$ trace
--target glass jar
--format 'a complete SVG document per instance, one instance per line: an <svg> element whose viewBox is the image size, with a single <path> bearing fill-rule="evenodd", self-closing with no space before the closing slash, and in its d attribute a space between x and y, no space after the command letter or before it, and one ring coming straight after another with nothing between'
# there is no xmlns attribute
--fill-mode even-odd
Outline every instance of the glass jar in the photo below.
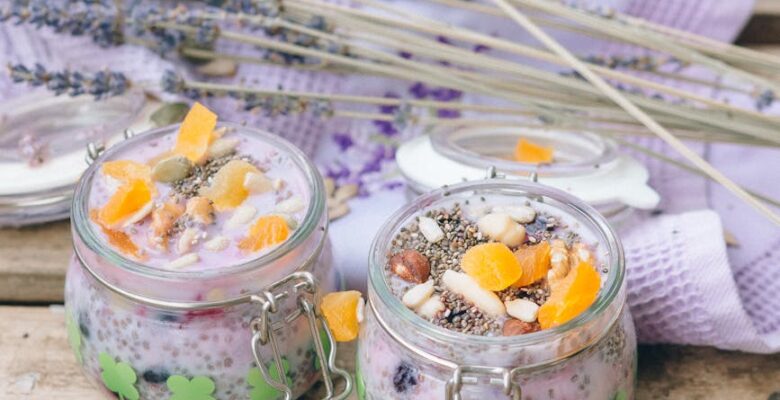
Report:
<svg viewBox="0 0 780 400"><path fill-rule="evenodd" d="M328 224L322 179L314 166L300 151L278 136L237 125L218 124L272 145L279 153L288 155L306 179L309 199L307 211L299 226L286 241L259 257L243 263L192 271L154 268L123 256L105 243L89 220L88 199L99 166L118 152L154 143L155 139L178 132L178 126L166 127L132 137L102 153L87 170L76 188L72 216L74 252L66 278L65 303L69 340L86 374L108 393L128 400L183 399L241 399L264 400L298 397L321 378L325 381L329 398L344 398L351 388L350 374L334 366L335 342L314 306L322 293L339 289L342 282L333 265L327 230ZM336 394L333 388L336 375L347 381L345 392Z"/></svg>
<svg viewBox="0 0 780 400"><path fill-rule="evenodd" d="M141 90L131 90L125 94L100 101L85 96L77 97L59 96L35 91L30 94L4 102L0 106L3 111L0 120L0 226L19 226L65 219L69 215L74 187L87 165L84 161L86 143L93 142L102 146L122 140L124 130L141 131L151 128L149 117L159 102L147 98Z"/></svg>
<svg viewBox="0 0 780 400"><path fill-rule="evenodd" d="M509 179L525 179L533 174L540 183L569 192L593 206L613 223L622 221L635 209L651 209L657 206L661 197L648 185L649 173L643 165L629 156L619 152L614 142L594 133L578 131L555 130L498 125L482 127L469 126L440 128L404 143L399 147L396 157L401 172L406 179L410 199L437 188L462 182L485 179L485 168L495 167L497 173ZM512 159L515 146L520 137L537 144L554 148L555 160L548 164L521 163Z"/></svg>
<svg viewBox="0 0 780 400"><path fill-rule="evenodd" d="M636 340L634 328L626 303L623 250L613 230L601 215L585 203L562 191L529 182L501 179L493 179L456 185L421 196L394 214L376 236L369 254L369 301L358 344L356 385L361 399L573 399L624 400L633 398L636 367ZM385 269L394 236L414 218L433 208L439 208L458 202L462 205L487 201L528 201L534 207L564 218L572 230L596 245L597 259L603 263L602 289L591 307L574 319L558 327L517 336L484 336L468 335L436 326L406 307L391 291Z"/></svg>

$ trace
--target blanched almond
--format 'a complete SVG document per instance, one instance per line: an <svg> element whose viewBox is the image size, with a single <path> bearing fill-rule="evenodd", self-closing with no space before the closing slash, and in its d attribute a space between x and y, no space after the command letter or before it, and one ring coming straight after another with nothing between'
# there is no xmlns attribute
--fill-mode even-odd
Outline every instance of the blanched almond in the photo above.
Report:
<svg viewBox="0 0 780 400"><path fill-rule="evenodd" d="M167 266L167 268L172 269L177 269L185 267L193 264L199 262L199 257L197 253L189 253L178 258L170 262Z"/></svg>
<svg viewBox="0 0 780 400"><path fill-rule="evenodd" d="M512 227L501 236L499 240L503 243L510 247L516 247L520 245L525 242L526 238L526 230L524 226L519 224L515 223Z"/></svg>
<svg viewBox="0 0 780 400"><path fill-rule="evenodd" d="M415 309L420 306L431 297L434 292L434 284L433 280L429 280L426 282L415 286L409 289L402 297L402 303L408 307L408 308Z"/></svg>
<svg viewBox="0 0 780 400"><path fill-rule="evenodd" d="M280 213L293 214L297 212L302 210L305 206L303 200L298 196L293 196L276 204L275 211Z"/></svg>
<svg viewBox="0 0 780 400"><path fill-rule="evenodd" d="M493 212L497 213L501 213L509 215L514 221L522 224L526 224L531 222L535 220L536 215L536 211L532 208L527 206L498 206L493 208Z"/></svg>
<svg viewBox="0 0 780 400"><path fill-rule="evenodd" d="M246 174L244 180L243 184L245 189L251 193L255 194L259 194L264 193L270 191L273 187L273 182L261 172L251 172Z"/></svg>
<svg viewBox="0 0 780 400"><path fill-rule="evenodd" d="M204 248L209 251L215 252L223 250L228 247L230 243L230 239L224 236L217 236L205 242L203 245Z"/></svg>
<svg viewBox="0 0 780 400"><path fill-rule="evenodd" d="M364 321L365 317L365 300L362 298L360 298L357 303L356 308L356 316L358 323L362 323Z"/></svg>
<svg viewBox="0 0 780 400"><path fill-rule="evenodd" d="M180 236L177 245L177 250L179 254L184 254L190 251L193 245L195 245L200 238L201 231L199 229L190 227L184 230Z"/></svg>
<svg viewBox="0 0 780 400"><path fill-rule="evenodd" d="M437 314L445 309L445 305L440 299L440 295L434 295L429 298L421 305L416 309L417 314L429 319L434 318Z"/></svg>
<svg viewBox="0 0 780 400"><path fill-rule="evenodd" d="M325 178L324 181L324 185L326 197L329 198L333 196L335 189L335 181L331 178Z"/></svg>
<svg viewBox="0 0 780 400"><path fill-rule="evenodd" d="M516 299L505 303L507 313L518 320L530 323L537 320L538 311L540 307L534 302L524 299Z"/></svg>
<svg viewBox="0 0 780 400"><path fill-rule="evenodd" d="M451 270L446 270L441 278L443 285L449 290L455 293L463 296L465 300L473 304L478 308L490 316L499 317L506 314L505 306L494 292L482 288L475 280L465 273L461 273Z"/></svg>
<svg viewBox="0 0 780 400"><path fill-rule="evenodd" d="M358 194L359 188L357 184L352 183L350 184L345 184L336 188L333 197L336 202L343 202L348 200L354 197Z"/></svg>
<svg viewBox="0 0 780 400"><path fill-rule="evenodd" d="M493 240L499 241L511 247L516 247L523 243L526 237L526 232L524 227L513 220L508 214L502 213L490 213L480 218L477 223L479 230Z"/></svg>
<svg viewBox="0 0 780 400"><path fill-rule="evenodd" d="M428 241L432 243L436 243L444 238L444 233L435 220L431 218L427 217L419 217L419 229L422 234L426 239Z"/></svg>
<svg viewBox="0 0 780 400"><path fill-rule="evenodd" d="M252 220L255 215L257 211L255 207L248 205L242 205L236 208L231 216L225 223L225 228L230 229L234 229L239 227L248 223Z"/></svg>
<svg viewBox="0 0 780 400"><path fill-rule="evenodd" d="M239 138L219 138L214 141L209 147L207 153L210 159L218 158L229 155L233 152L240 142Z"/></svg>
<svg viewBox="0 0 780 400"><path fill-rule="evenodd" d="M328 218L332 221L337 219L349 213L350 209L349 205L346 203L342 203L328 208Z"/></svg>

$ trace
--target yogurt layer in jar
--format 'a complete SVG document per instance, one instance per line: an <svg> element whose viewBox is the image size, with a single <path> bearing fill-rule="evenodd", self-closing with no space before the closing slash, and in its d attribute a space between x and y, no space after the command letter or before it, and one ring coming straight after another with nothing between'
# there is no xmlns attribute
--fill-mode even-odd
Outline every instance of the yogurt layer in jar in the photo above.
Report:
<svg viewBox="0 0 780 400"><path fill-rule="evenodd" d="M534 183L515 180L493 179L454 185L423 195L394 214L379 232L370 250L368 302L358 344L356 386L362 399L633 399L636 365L636 335L627 307L622 247L610 225L592 207L562 191Z"/></svg>
<svg viewBox="0 0 780 400"><path fill-rule="evenodd" d="M140 134L108 149L91 164L76 189L72 217L74 253L66 279L65 300L69 341L86 374L108 394L125 399L211 398L260 400L298 397L327 372L328 379L348 374L323 362L334 348L330 332L313 311L321 293L340 288L340 278L334 270L328 237L322 179L310 161L298 149L277 136L242 126L217 122L217 116L197 103L181 124Z"/></svg>

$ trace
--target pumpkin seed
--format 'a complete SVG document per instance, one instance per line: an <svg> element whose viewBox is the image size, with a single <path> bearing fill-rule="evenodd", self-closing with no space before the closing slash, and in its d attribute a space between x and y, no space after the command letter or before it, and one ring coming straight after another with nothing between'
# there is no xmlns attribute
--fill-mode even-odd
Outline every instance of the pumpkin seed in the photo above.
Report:
<svg viewBox="0 0 780 400"><path fill-rule="evenodd" d="M189 174L192 168L192 163L184 156L177 155L162 160L155 165L152 170L152 176L154 180L166 183L171 183L186 178Z"/></svg>

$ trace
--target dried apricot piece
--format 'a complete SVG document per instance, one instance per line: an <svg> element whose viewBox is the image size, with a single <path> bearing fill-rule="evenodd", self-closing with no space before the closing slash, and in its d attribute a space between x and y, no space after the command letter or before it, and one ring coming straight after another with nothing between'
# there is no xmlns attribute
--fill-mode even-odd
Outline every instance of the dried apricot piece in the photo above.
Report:
<svg viewBox="0 0 780 400"><path fill-rule="evenodd" d="M468 249L464 255L461 262L461 268L479 284L482 288L493 291L499 291L505 289L520 279L523 273L520 263L506 244L498 242L492 242L477 245Z"/></svg>
<svg viewBox="0 0 780 400"><path fill-rule="evenodd" d="M512 285L516 287L522 287L530 285L542 279L546 276L550 266L550 244L545 241L539 244L530 246L522 246L513 253L520 263L523 274L519 280Z"/></svg>
<svg viewBox="0 0 780 400"><path fill-rule="evenodd" d="M137 259L143 259L143 253L139 248L132 240L129 235L121 231L111 229L101 224L99 217L99 212L96 210L90 210L90 219L99 226L105 235L110 245L123 253L131 256Z"/></svg>
<svg viewBox="0 0 780 400"><path fill-rule="evenodd" d="M207 153L209 146L214 138L213 132L216 126L217 120L217 115L201 104L196 102L189 111L182 122L174 149L174 153L184 156L194 163L198 163L202 161Z"/></svg>
<svg viewBox="0 0 780 400"><path fill-rule="evenodd" d="M121 185L99 212L98 217L102 225L112 228L118 225L148 205L152 199L152 189L151 184L141 179L137 179Z"/></svg>
<svg viewBox="0 0 780 400"><path fill-rule="evenodd" d="M538 164L543 163L549 163L553 161L553 148L539 145L522 138L520 138L517 143L515 148L514 155L515 161L526 163Z"/></svg>
<svg viewBox="0 0 780 400"><path fill-rule="evenodd" d="M600 288L600 276L591 264L581 261L559 284L553 287L551 295L538 311L538 320L543 330L561 325L573 319L590 307L596 298Z"/></svg>
<svg viewBox="0 0 780 400"><path fill-rule="evenodd" d="M131 160L116 160L104 162L101 166L101 171L106 175L123 182L129 182L135 180L151 181L151 168L147 165Z"/></svg>
<svg viewBox="0 0 780 400"><path fill-rule="evenodd" d="M320 309L333 336L337 342L346 342L351 341L357 338L359 331L359 309L363 302L361 293L357 291L345 291L343 292L333 292L324 296L320 305Z"/></svg>
<svg viewBox="0 0 780 400"><path fill-rule="evenodd" d="M250 227L248 235L238 243L238 247L243 250L250 251L257 251L283 242L289 237L289 228L287 222L283 217L276 215L262 216Z"/></svg>
<svg viewBox="0 0 780 400"><path fill-rule="evenodd" d="M258 173L259 171L254 165L242 160L232 160L219 169L213 177L210 185L201 189L200 194L212 201L214 206L217 211L222 211L234 208L240 205L246 198L249 194L248 190L244 187L244 182L246 174L250 173Z"/></svg>

